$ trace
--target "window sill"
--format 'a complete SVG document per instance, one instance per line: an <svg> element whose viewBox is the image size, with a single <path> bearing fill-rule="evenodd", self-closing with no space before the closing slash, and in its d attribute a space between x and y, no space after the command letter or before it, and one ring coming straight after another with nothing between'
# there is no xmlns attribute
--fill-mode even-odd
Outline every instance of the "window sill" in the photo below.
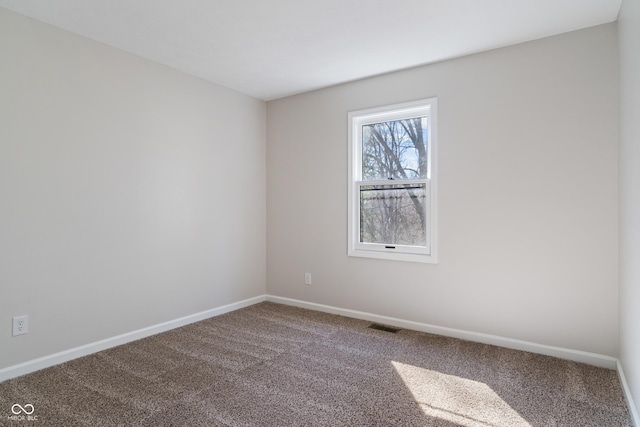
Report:
<svg viewBox="0 0 640 427"><path fill-rule="evenodd" d="M403 253L380 251L368 250L350 249L347 256L354 257L370 258L377 259L397 261L413 262L433 264L437 264L437 257L433 254L419 254Z"/></svg>

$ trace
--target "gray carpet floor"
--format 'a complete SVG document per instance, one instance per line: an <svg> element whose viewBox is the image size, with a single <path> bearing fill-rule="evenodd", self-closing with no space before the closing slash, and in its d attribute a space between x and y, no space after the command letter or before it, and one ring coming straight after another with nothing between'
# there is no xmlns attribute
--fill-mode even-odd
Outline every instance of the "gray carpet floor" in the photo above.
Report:
<svg viewBox="0 0 640 427"><path fill-rule="evenodd" d="M266 302L78 359L64 364L0 383L0 425L7 426L430 426L453 427L586 426L608 427L632 425L615 371L539 355L406 330L393 333L368 328L368 322ZM14 403L32 403L37 421L10 420L10 409Z"/></svg>

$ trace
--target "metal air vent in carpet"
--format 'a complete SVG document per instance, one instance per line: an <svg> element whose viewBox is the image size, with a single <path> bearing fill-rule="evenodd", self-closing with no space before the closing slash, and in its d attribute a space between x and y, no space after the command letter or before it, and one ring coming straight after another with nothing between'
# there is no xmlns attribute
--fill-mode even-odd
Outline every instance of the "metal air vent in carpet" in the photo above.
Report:
<svg viewBox="0 0 640 427"><path fill-rule="evenodd" d="M377 324L372 324L367 327L369 328L378 330L391 333L397 333L401 329L388 326Z"/></svg>

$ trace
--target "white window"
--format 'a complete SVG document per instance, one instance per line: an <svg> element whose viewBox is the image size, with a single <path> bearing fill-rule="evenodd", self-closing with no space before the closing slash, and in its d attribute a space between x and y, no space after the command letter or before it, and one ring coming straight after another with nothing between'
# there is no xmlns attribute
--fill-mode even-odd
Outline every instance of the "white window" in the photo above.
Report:
<svg viewBox="0 0 640 427"><path fill-rule="evenodd" d="M348 114L349 124L349 218L348 255L353 256L431 263L436 263L436 160L437 146L436 123L436 98L414 102L351 112Z"/></svg>

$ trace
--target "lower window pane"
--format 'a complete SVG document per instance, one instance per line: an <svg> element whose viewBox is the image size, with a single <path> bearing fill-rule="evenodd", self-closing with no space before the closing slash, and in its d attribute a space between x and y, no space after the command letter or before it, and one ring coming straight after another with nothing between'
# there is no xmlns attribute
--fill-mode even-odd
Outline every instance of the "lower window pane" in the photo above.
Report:
<svg viewBox="0 0 640 427"><path fill-rule="evenodd" d="M425 216L426 190L426 184L421 183L417 184L367 185L360 186L360 243L373 243L391 245L426 246L426 220Z"/></svg>

